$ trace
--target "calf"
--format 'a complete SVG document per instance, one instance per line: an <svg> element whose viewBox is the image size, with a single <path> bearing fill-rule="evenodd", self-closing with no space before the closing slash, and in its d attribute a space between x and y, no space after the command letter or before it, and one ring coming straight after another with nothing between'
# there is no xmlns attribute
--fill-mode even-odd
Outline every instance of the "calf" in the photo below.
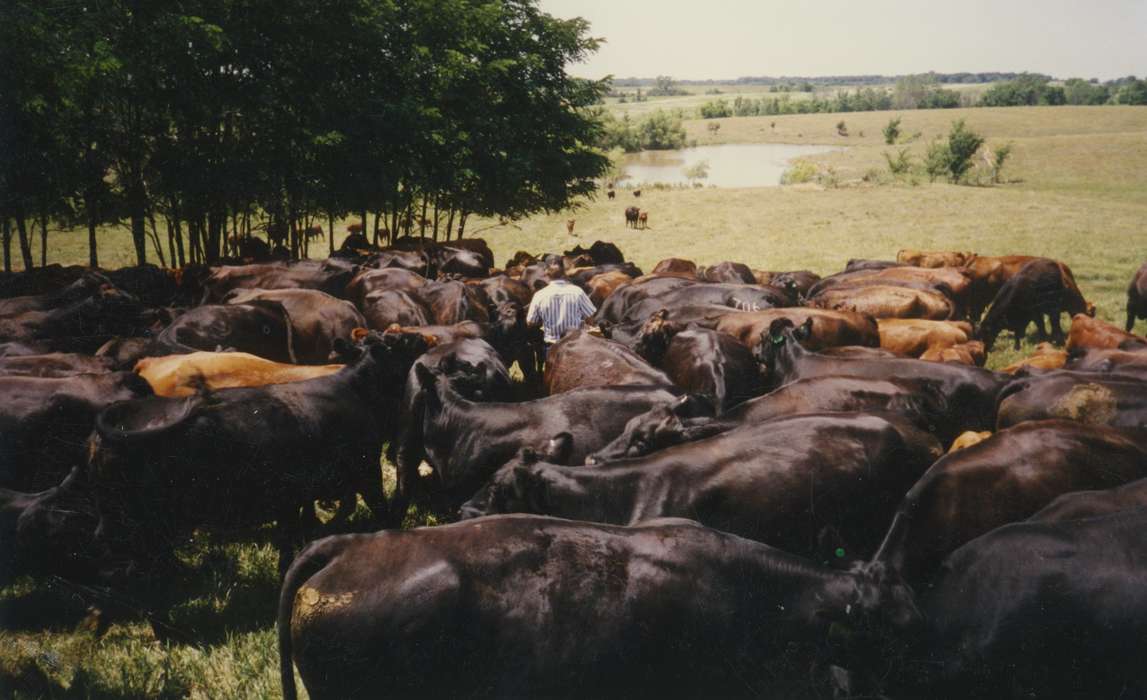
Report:
<svg viewBox="0 0 1147 700"><path fill-rule="evenodd" d="M58 484L73 466L82 463L85 453L85 440L91 432L97 414L112 403L151 395L152 391L145 381L132 373L106 373L82 374L58 378L41 378L21 376L0 376L0 395L5 399L0 404L0 485L25 491L38 490Z"/></svg>
<svg viewBox="0 0 1147 700"><path fill-rule="evenodd" d="M1054 371L1048 373L1015 380L1004 387L1000 393L997 414L997 429L1003 429L1027 421L1059 418L1077 421L1091 425L1107 425L1115 427L1147 427L1147 380L1134 377L1073 371Z"/></svg>
<svg viewBox="0 0 1147 700"><path fill-rule="evenodd" d="M1049 319L1052 339L1062 342L1064 335L1059 322L1060 313L1095 315L1095 307L1085 301L1063 264L1045 259L1037 259L1026 264L1001 287L979 329L979 337L990 351L998 334L1003 330L1012 331L1014 339L1014 348L1018 350L1028 325L1034 322L1042 340L1046 340L1048 334L1044 327L1044 316Z"/></svg>
<svg viewBox="0 0 1147 700"><path fill-rule="evenodd" d="M560 463L581 464L590 453L602 447L622 430L629 419L658 405L668 404L677 398L669 386L596 386L522 403L478 403L465 399L446 380L443 373L417 364L414 369L421 387L422 427L421 436L428 462L434 467L438 487L455 507L471 495L522 447L549 448L548 458ZM416 462L400 459L401 479L415 479Z"/></svg>
<svg viewBox="0 0 1147 700"><path fill-rule="evenodd" d="M945 423L945 403L937 390L927 381L907 382L830 376L796 381L763 396L744 402L718 418L707 417L689 418L695 408L686 405L685 399L671 406L655 408L630 420L623 433L605 447L587 458L586 464L597 464L613 460L643 456L676 444L704 438L741 427L806 413L837 412L878 412L898 415L922 429L933 433L946 444L954 433Z"/></svg>
<svg viewBox="0 0 1147 700"><path fill-rule="evenodd" d="M135 365L135 372L145 379L157 396L172 397L190 396L205 390L210 391L227 388L251 387L302 381L336 373L345 366L341 364L310 366L277 363L248 353L214 352L196 352L188 354L143 358Z"/></svg>
<svg viewBox="0 0 1147 700"><path fill-rule="evenodd" d="M995 528L1027 518L1061 494L1082 489L1110 488L1147 475L1147 443L1142 437L1105 427L1088 426L1072 421L1055 420L1025 423L996 433L984 441L944 456L909 490L870 566L899 577L919 590L932 578L943 559L963 544Z"/></svg>
<svg viewBox="0 0 1147 700"><path fill-rule="evenodd" d="M229 530L251 528L277 520L281 574L288 563L292 544L299 535L300 509L309 509L315 499L341 499L336 523L342 523L355 507L355 492L361 494L377 519L386 514L379 466L386 402L417 355L427 348L417 335L368 340L357 359L336 374L305 381L260 387L228 389L188 398L149 398L118 403L99 414L89 448L89 476L99 504L101 540L113 551L136 559L170 555L171 547L196 529Z"/></svg>
<svg viewBox="0 0 1147 700"><path fill-rule="evenodd" d="M811 323L807 320L796 335L788 319L778 319L763 336L757 351L758 359L766 366L768 384L773 388L798 379L833 375L898 380L928 380L933 382L947 402L949 421L960 430L988 430L994 428L996 396L1005 380L989 370L950 363L937 363L905 358L893 359L858 357L830 357L804 350L798 338L809 335Z"/></svg>
<svg viewBox="0 0 1147 700"><path fill-rule="evenodd" d="M917 697L1068 697L1091 698L1140 697L1147 688L1147 677L1141 660L1147 652L1147 575L1141 563L1147 556L1147 543L1142 536L1147 524L1147 511L1139 509L1085 520L1017 523L1002 527L961 547L946 560L936 584L925 600L928 623L928 666L939 670L932 687L907 693Z"/></svg>
<svg viewBox="0 0 1147 700"><path fill-rule="evenodd" d="M1126 331L1130 333L1137 318L1147 318L1147 263L1144 263L1134 275L1128 288Z"/></svg>
<svg viewBox="0 0 1147 700"><path fill-rule="evenodd" d="M906 491L943 451L936 439L897 419L872 414L807 414L751 425L706 439L677 445L644 457L587 467L563 467L541 461L529 450L500 470L491 484L485 513L524 512L623 525L659 517L687 516L709 526L777 546L785 551L828 556L823 545L847 539L849 557L871 552L879 541L883 525L894 514L898 495Z"/></svg>
<svg viewBox="0 0 1147 700"><path fill-rule="evenodd" d="M360 697L384 688L396 696L461 697L757 697L783 688L771 660L790 662L796 648L822 642L830 626L864 640L916 626L919 616L904 587L872 584L861 575L830 570L766 546L680 520L658 520L627 528L529 516L498 516L433 528L328 538L312 544L296 559L283 583L277 615L283 698L296 700L294 665L313 700Z"/></svg>

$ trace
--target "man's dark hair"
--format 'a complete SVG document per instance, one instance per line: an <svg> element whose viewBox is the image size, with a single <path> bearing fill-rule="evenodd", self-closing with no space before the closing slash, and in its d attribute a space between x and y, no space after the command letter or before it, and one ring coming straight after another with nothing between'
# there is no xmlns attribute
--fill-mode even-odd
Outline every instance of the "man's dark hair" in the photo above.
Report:
<svg viewBox="0 0 1147 700"><path fill-rule="evenodd" d="M546 276L551 280L565 279L566 275L564 266L561 262L556 262L548 265L546 269Z"/></svg>

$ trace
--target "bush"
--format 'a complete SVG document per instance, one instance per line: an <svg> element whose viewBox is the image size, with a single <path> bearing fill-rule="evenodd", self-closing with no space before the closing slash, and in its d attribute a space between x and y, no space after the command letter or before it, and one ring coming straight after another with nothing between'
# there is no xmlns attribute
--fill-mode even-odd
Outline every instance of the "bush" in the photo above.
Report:
<svg viewBox="0 0 1147 700"><path fill-rule="evenodd" d="M801 159L797 161L788 169L782 174L781 183L784 185L801 184L813 181L817 176L817 168L815 164L809 161Z"/></svg>
<svg viewBox="0 0 1147 700"><path fill-rule="evenodd" d="M889 121L883 129L883 133L886 144L890 145L894 144L900 135L900 131L899 127L902 119L898 116L897 118L891 119Z"/></svg>
<svg viewBox="0 0 1147 700"><path fill-rule="evenodd" d="M687 138L680 114L659 110L635 124L626 113L620 120L612 116L607 112L601 115L603 126L602 136L598 146L605 150L620 148L626 152L636 152L642 150L662 150L683 148L686 144Z"/></svg>
<svg viewBox="0 0 1147 700"><path fill-rule="evenodd" d="M951 158L951 154L947 143L938 139L929 144L924 161L924 168L930 182L934 182L938 177L942 177L949 172L949 165Z"/></svg>
<svg viewBox="0 0 1147 700"><path fill-rule="evenodd" d="M961 119L953 122L948 139L948 169L951 182L958 183L971 166L973 157L984 143L984 139L966 127L965 120Z"/></svg>
<svg viewBox="0 0 1147 700"><path fill-rule="evenodd" d="M909 173L912 167L910 153L909 155L910 148L900 148L895 158L887 152L883 154L888 164L890 172L894 175L901 175Z"/></svg>
<svg viewBox="0 0 1147 700"><path fill-rule="evenodd" d="M992 153L992 161L991 176L992 182L997 184L1001 182L1001 172L1012 150L1013 146L1010 142L995 148Z"/></svg>
<svg viewBox="0 0 1147 700"><path fill-rule="evenodd" d="M838 135L846 137L848 136L848 130L845 121L841 120L836 124L836 128Z"/></svg>
<svg viewBox="0 0 1147 700"><path fill-rule="evenodd" d="M724 99L707 102L700 107L700 114L703 119L723 118L733 116L733 112L730 108L728 101Z"/></svg>
<svg viewBox="0 0 1147 700"><path fill-rule="evenodd" d="M702 180L707 179L709 172L709 165L708 161L703 160L691 166L684 168L682 172L687 179L692 180Z"/></svg>

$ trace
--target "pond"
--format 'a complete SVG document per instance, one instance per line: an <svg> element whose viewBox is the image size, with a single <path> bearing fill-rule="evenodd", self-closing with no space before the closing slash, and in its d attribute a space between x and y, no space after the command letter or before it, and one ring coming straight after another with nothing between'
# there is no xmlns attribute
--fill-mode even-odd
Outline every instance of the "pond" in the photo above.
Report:
<svg viewBox="0 0 1147 700"><path fill-rule="evenodd" d="M707 186L711 185L725 188L778 186L783 172L789 167L793 159L839 150L830 146L779 144L724 144L689 148L679 150L647 151L626 155L624 162L625 176L620 180L628 186L658 183L675 185L691 183L685 172L701 163L708 163L708 177L695 180Z"/></svg>

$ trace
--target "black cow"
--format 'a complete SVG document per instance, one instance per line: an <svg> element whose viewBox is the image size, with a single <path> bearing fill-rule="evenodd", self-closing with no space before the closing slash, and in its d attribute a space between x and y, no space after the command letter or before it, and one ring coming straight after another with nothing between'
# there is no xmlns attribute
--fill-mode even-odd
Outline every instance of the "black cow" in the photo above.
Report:
<svg viewBox="0 0 1147 700"><path fill-rule="evenodd" d="M635 351L653 365L661 368L679 388L688 392L708 397L720 413L759 394L763 383L759 367L750 350L731 336L708 329L688 329L678 322L667 322L658 313L646 323L634 346Z"/></svg>
<svg viewBox="0 0 1147 700"><path fill-rule="evenodd" d="M367 298L372 292L385 291L398 291L410 293L429 282L418 273L398 268L388 268L383 270L369 269L363 271L352 278L345 289L345 296L361 310L365 311Z"/></svg>
<svg viewBox="0 0 1147 700"><path fill-rule="evenodd" d="M106 562L101 560L94 538L97 525L95 505L84 481L83 467L77 464L60 484L39 492L27 493L0 488L0 584L5 584L18 575L57 575L73 580L93 577Z"/></svg>
<svg viewBox="0 0 1147 700"><path fill-rule="evenodd" d="M698 279L705 282L715 283L746 284L756 284L757 280L751 269L743 263L724 261L712 266L703 268L698 271Z"/></svg>
<svg viewBox="0 0 1147 700"><path fill-rule="evenodd" d="M480 322L489 322L489 310L480 293L471 286L458 281L444 281L442 282L431 282L415 290L413 294L430 312L433 323L440 325L449 325L468 320Z"/></svg>
<svg viewBox="0 0 1147 700"><path fill-rule="evenodd" d="M1056 371L1016 380L1006 385L1000 392L997 414L997 429L1003 429L1027 421L1055 418L1070 419L1093 425L1109 425L1115 427L1147 427L1147 380L1131 376L1072 371Z"/></svg>
<svg viewBox="0 0 1147 700"><path fill-rule="evenodd" d="M807 337L811 327L811 319L794 332L792 321L779 319L772 323L769 330L762 333L761 342L757 347L758 359L766 366L769 385L775 387L800 379L833 375L895 380L926 381L934 383L947 403L951 423L963 430L989 430L994 427L996 397L1005 380L991 371L953 363L938 363L906 358L831 357L805 350L799 342L799 337Z"/></svg>
<svg viewBox="0 0 1147 700"><path fill-rule="evenodd" d="M718 529L759 540L792 552L825 555L823 544L847 539L849 547L836 555L854 557L872 552L902 495L943 451L935 439L898 418L874 415L834 413L801 415L748 426L699 441L680 444L645 457L588 467L561 467L541 461L528 450L499 471L491 485L487 504L473 503L464 512L526 512L625 525L656 517L687 516Z"/></svg>
<svg viewBox="0 0 1147 700"><path fill-rule="evenodd" d="M70 305L97 294L102 287L115 285L104 275L93 271L88 271L75 281L62 288L41 294L0 299L0 317L12 317L31 311L45 311Z"/></svg>
<svg viewBox="0 0 1147 700"><path fill-rule="evenodd" d="M422 423L422 440L427 460L434 468L438 491L445 493L454 507L474 494L482 484L523 447L547 450L546 457L559 464L581 464L589 454L613 439L633 416L676 400L676 393L668 386L624 386L590 387L522 403L477 403L467 400L447 382L442 372L416 364L414 369L421 387ZM413 479L417 464L401 464L404 479ZM480 365L475 370L480 376L486 369Z"/></svg>
<svg viewBox="0 0 1147 700"><path fill-rule="evenodd" d="M206 305L194 308L179 316L156 337L155 345L163 354L184 353L196 351L216 351L221 349L245 352L279 362L296 363L291 319L281 303L255 299L243 303L224 305Z"/></svg>
<svg viewBox="0 0 1147 700"><path fill-rule="evenodd" d="M788 307L794 305L795 299L785 290L772 287L764 287L753 284L719 284L693 283L629 304L624 314L618 321L622 323L639 321L643 321L660 309L671 309L679 307L715 304L742 311L755 311L766 309Z"/></svg>
<svg viewBox="0 0 1147 700"><path fill-rule="evenodd" d="M378 520L386 516L380 469L384 413L414 359L428 348L423 338L412 333L368 338L357 359L335 374L305 381L259 387L229 389L178 399L156 397L118 403L99 414L89 450L89 476L99 504L101 539L111 551L140 559L169 555L172 545L195 529L235 530L278 521L281 574L289 562L290 548L299 533L301 508L308 510L315 499L341 499L335 523L343 523L355 506L355 493L361 494Z"/></svg>
<svg viewBox="0 0 1147 700"><path fill-rule="evenodd" d="M322 261L305 260L288 263L265 263L236 266L213 267L202 283L204 294L202 303L221 303L233 289L315 289L337 296L341 295L354 274L354 267L336 258Z"/></svg>
<svg viewBox="0 0 1147 700"><path fill-rule="evenodd" d="M0 376L0 464L0 485L25 491L39 490L58 484L72 467L83 462L86 451L85 439L91 433L97 413L115 402L152 395L151 387L139 376L129 372L117 373L85 374L56 378L17 376Z"/></svg>
<svg viewBox="0 0 1147 700"><path fill-rule="evenodd" d="M1141 564L1147 557L1147 509L1136 510L1083 520L1016 523L996 530L965 545L949 557L925 603L929 629L927 666L939 670L932 687L911 692L913 697L1078 698L1143 697L1147 691L1147 673L1141 660L1147 655L1147 568Z"/></svg>
<svg viewBox="0 0 1147 700"><path fill-rule="evenodd" d="M627 228L637 228L638 221L640 214L640 209L634 206L626 207L624 214Z"/></svg>
<svg viewBox="0 0 1147 700"><path fill-rule="evenodd" d="M543 380L547 393L554 395L578 388L598 386L642 385L671 385L672 382L666 374L655 368L623 344L596 336L581 328L569 333L550 347L546 356Z"/></svg>
<svg viewBox="0 0 1147 700"><path fill-rule="evenodd" d="M822 642L832 622L843 632L869 638L918 625L919 616L909 593L901 587L874 584L858 574L828 570L772 548L681 520L659 520L625 528L537 517L499 516L439 527L328 538L310 545L294 562L284 582L278 610L279 648L284 699L296 700L293 662L313 700L369 697L383 689L399 697L760 697L784 689L771 662L790 657L795 646Z"/></svg>
<svg viewBox="0 0 1147 700"><path fill-rule="evenodd" d="M674 276L662 276L653 275L637 280L618 289L605 300L602 305L590 320L592 323L599 324L603 322L620 323L626 319L629 307L648 299L657 298L675 289L698 284L697 280Z"/></svg>
<svg viewBox="0 0 1147 700"><path fill-rule="evenodd" d="M711 436L741 427L799 414L827 412L879 412L899 415L920 428L936 434L943 444L948 444L954 436L944 425L946 406L943 398L931 383L828 376L795 381L763 396L744 402L718 418L685 416L676 405L656 408L631 420L621 435L603 449L587 458L587 465L619 459L639 457L670 446Z"/></svg>
<svg viewBox="0 0 1147 700"><path fill-rule="evenodd" d="M1070 272L1062 263L1043 257L1024 264L1018 273L1007 280L996 295L978 330L978 336L985 344L986 350L991 350L998 334L1004 330L1012 331L1014 338L1014 348L1018 350L1028 325L1034 322L1042 341L1049 337L1044 325L1044 316L1049 319L1052 338L1058 342L1065 340L1059 320L1060 314L1066 312L1070 315L1085 313L1094 317L1095 307L1084 300Z"/></svg>
<svg viewBox="0 0 1147 700"><path fill-rule="evenodd" d="M374 330L382 331L396 324L400 326L420 326L433 324L434 320L430 310L412 292L388 289L368 293L360 307L368 327Z"/></svg>
<svg viewBox="0 0 1147 700"><path fill-rule="evenodd" d="M896 574L914 587L928 582L945 556L965 543L997 527L1027 518L1063 493L1085 489L1113 487L1147 475L1147 431L1137 436L1109 428L1084 425L1073 421L1057 420L1024 423L1000 432L975 445L953 452L936 462L906 496L871 566Z"/></svg>
<svg viewBox="0 0 1147 700"><path fill-rule="evenodd" d="M29 311L0 319L0 341L27 343L58 352L91 353L113 337L141 335L149 331L158 318L156 312L144 306L134 296L110 286L103 286L92 295L69 304L48 310Z"/></svg>
<svg viewBox="0 0 1147 700"><path fill-rule="evenodd" d="M1128 288L1126 331L1131 332L1137 318L1147 318L1147 263L1144 263L1134 275Z"/></svg>
<svg viewBox="0 0 1147 700"><path fill-rule="evenodd" d="M110 358L71 353L49 353L49 354L6 357L0 357L0 375L9 376L50 377L65 377L80 374L97 374L113 370L113 363Z"/></svg>
<svg viewBox="0 0 1147 700"><path fill-rule="evenodd" d="M297 362L308 364L326 364L334 350L334 341L339 338L349 340L354 329L366 326L366 320L353 304L320 291L307 289L265 290L238 290L227 296L226 304L244 304L257 300L280 304L286 312L290 322L292 347Z"/></svg>
<svg viewBox="0 0 1147 700"><path fill-rule="evenodd" d="M1029 518L1030 521L1051 522L1056 521L1077 520L1147 507L1147 478L1133 481L1116 488L1108 489L1071 492L1061 496Z"/></svg>
<svg viewBox="0 0 1147 700"><path fill-rule="evenodd" d="M579 244L569 251L565 251L563 255L569 257L576 257L582 255L589 255L593 260L595 265L622 264L626 262L623 253L614 243L597 240L587 249L583 247Z"/></svg>
<svg viewBox="0 0 1147 700"><path fill-rule="evenodd" d="M1070 357L1065 367L1069 370L1075 371L1127 375L1147 379L1147 353L1142 350L1100 349L1084 349L1082 353Z"/></svg>

